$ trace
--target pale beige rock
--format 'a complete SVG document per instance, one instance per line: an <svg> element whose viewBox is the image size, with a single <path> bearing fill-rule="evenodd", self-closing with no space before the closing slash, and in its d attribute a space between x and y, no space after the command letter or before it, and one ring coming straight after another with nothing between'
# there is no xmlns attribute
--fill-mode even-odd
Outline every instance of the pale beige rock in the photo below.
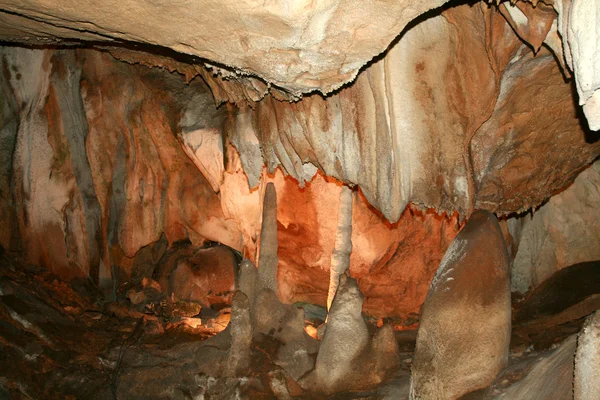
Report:
<svg viewBox="0 0 600 400"><path fill-rule="evenodd" d="M361 313L363 297L355 280L342 273L340 277L339 286L331 307L325 332L318 352L314 369L299 382L306 390L318 394L330 394L338 392L364 390L372 388L382 382L385 377L399 365L398 347L391 325L382 328L371 338L365 321Z"/></svg>
<svg viewBox="0 0 600 400"><path fill-rule="evenodd" d="M329 286L327 300L327 310L329 310L337 289L340 277L349 267L352 248L351 235L352 237L352 206L353 198L352 191L349 187L345 186L341 188L338 215L338 222L335 240L335 246L332 255L330 270Z"/></svg>
<svg viewBox="0 0 600 400"><path fill-rule="evenodd" d="M228 75L245 74L257 75L268 81L297 94L317 90L328 92L354 79L360 68L372 58L383 51L411 20L428 10L442 5L445 0L431 0L419 2L403 1L398 2L325 0L314 2L279 1L267 4L250 0L238 1L231 3L216 0L167 2L163 1L81 1L69 0L58 3L50 0L3 0L0 4L0 18L10 39L31 37L70 38L75 36L83 40L124 40L162 46L184 53L200 57L212 63L229 66L233 69L227 72L216 67L215 72ZM14 14L28 18L29 22L16 21ZM365 24L365 21L377 21L377 24ZM9 31L10 26L17 32Z"/></svg>
<svg viewBox="0 0 600 400"><path fill-rule="evenodd" d="M600 311L596 311L595 313L588 317L578 337L577 349L575 355L574 380L574 400L591 400L600 398L600 376L597 374L600 369Z"/></svg>
<svg viewBox="0 0 600 400"><path fill-rule="evenodd" d="M583 110L587 118L591 130L600 131L600 34L597 28L600 24L600 0L555 0L554 5L559 15L558 29L563 39L564 55L570 67L574 72L579 104L583 106Z"/></svg>
<svg viewBox="0 0 600 400"><path fill-rule="evenodd" d="M574 264L600 259L600 205L600 161L596 161L593 165L581 173L570 188L553 197L531 216L524 216L525 221L522 229L518 252L513 263L511 290L523 293L539 285L559 270Z"/></svg>

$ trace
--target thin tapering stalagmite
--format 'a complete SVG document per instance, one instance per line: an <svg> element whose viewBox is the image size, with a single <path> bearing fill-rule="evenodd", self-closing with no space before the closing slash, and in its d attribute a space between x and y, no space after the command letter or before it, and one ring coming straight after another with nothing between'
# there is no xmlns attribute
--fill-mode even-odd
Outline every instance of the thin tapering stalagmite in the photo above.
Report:
<svg viewBox="0 0 600 400"><path fill-rule="evenodd" d="M327 310L329 311L339 283L339 276L348 269L350 261L350 256L352 249L352 243L351 239L352 233L352 191L348 186L343 186L340 195L340 199L338 213L338 223L336 235L335 245L332 256L330 272L330 278L327 302Z"/></svg>
<svg viewBox="0 0 600 400"><path fill-rule="evenodd" d="M274 186L271 182L267 184L263 201L263 210L259 249L258 272L258 291L265 288L271 290L278 295L277 277L278 263L278 257L277 253L278 249L277 222L277 200L276 191Z"/></svg>

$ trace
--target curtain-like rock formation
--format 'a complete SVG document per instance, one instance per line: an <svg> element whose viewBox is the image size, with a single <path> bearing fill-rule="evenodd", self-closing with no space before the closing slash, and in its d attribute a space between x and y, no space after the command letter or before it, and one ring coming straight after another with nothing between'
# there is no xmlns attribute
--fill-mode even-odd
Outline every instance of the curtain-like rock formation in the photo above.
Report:
<svg viewBox="0 0 600 400"><path fill-rule="evenodd" d="M359 185L368 200L391 221L397 221L409 201L428 208L467 215L473 208L485 208L505 215L537 206L552 194L568 185L579 171L600 153L600 143L582 126L572 99L570 85L564 82L562 74L552 55L543 48L536 57L519 39L501 14L481 3L450 8L440 15L422 21L403 34L385 56L366 68L353 85L325 98L314 94L295 104L279 102L269 97L258 103L255 109L242 108L230 117L228 136L238 150L250 183L256 185L263 165L255 146L260 143L263 160L270 172L279 166L302 184L314 176L309 165L314 164L328 176Z"/></svg>

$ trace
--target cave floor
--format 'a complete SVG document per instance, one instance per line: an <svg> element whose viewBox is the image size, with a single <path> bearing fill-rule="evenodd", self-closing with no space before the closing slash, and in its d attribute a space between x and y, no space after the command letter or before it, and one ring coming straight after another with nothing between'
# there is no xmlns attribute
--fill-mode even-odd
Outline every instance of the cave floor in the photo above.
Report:
<svg viewBox="0 0 600 400"><path fill-rule="evenodd" d="M93 283L82 279L67 284L46 270L29 264L15 256L5 253L0 256L0 399L122 399L153 398L157 399L312 398L274 362L279 343L266 335L253 343L250 375L243 377L216 378L218 359L229 346L227 326L230 310L226 307L208 317L187 315L174 307L139 311L126 302L106 303ZM464 396L470 400L500 398L507 390L525 377L539 359L551 354L566 337L579 331L583 320L579 319L533 335L526 335L522 329L514 334L509 364L489 389ZM396 331L402 363L396 374L371 391L356 393L341 393L328 397L334 399L408 399L410 367L416 336L416 331Z"/></svg>

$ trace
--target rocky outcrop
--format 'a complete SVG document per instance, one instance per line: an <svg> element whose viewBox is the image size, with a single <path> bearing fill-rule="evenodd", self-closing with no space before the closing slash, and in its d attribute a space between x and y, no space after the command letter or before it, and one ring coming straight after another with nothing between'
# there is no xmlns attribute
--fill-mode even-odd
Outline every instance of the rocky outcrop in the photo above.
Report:
<svg viewBox="0 0 600 400"><path fill-rule="evenodd" d="M476 211L452 243L439 267L423 306L412 367L410 399L456 399L470 392L485 388L492 383L502 368L507 364L511 330L511 306L508 256L500 228L495 217L488 212Z"/></svg>

